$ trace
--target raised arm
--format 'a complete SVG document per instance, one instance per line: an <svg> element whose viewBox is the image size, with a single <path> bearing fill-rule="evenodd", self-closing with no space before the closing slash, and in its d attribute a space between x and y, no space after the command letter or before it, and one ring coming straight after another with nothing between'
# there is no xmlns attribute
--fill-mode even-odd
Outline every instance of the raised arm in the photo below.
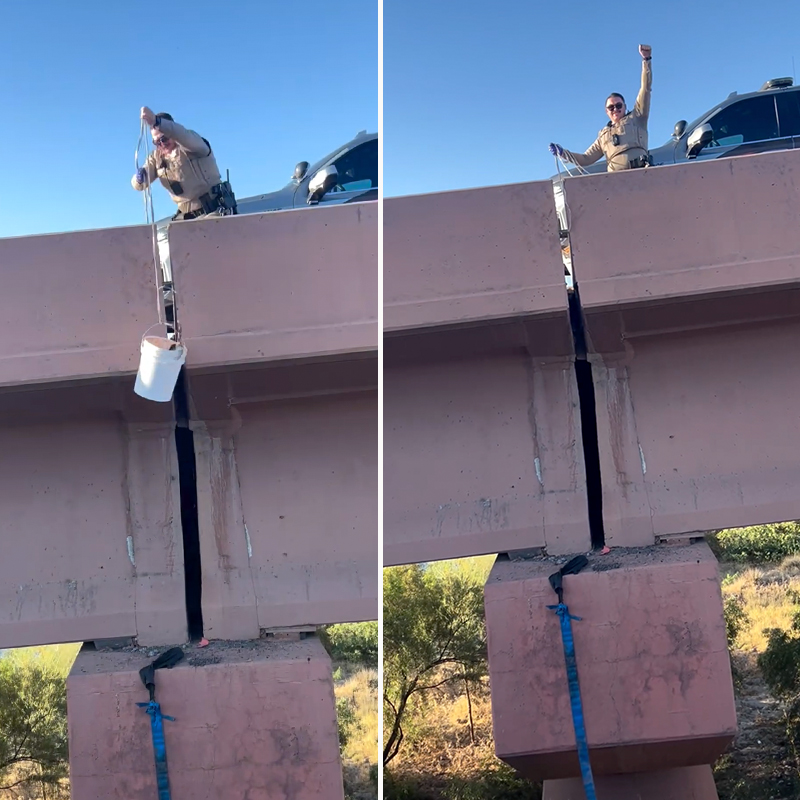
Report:
<svg viewBox="0 0 800 800"><path fill-rule="evenodd" d="M210 154L210 148L202 137L198 134L173 121L160 118L156 118L158 123L157 128L167 137L173 139L181 145L189 152L204 156Z"/></svg>
<svg viewBox="0 0 800 800"><path fill-rule="evenodd" d="M634 109L634 115L645 121L649 118L652 83L652 63L651 58L652 48L648 45L639 45L639 51L642 57L642 68L641 87L637 97Z"/></svg>

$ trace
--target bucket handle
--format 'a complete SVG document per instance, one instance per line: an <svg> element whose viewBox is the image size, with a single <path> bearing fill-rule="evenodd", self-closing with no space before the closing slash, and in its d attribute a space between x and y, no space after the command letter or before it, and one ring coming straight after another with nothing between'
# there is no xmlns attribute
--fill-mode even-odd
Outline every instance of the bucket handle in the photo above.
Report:
<svg viewBox="0 0 800 800"><path fill-rule="evenodd" d="M154 329L159 327L163 327L166 333L168 325L164 322L157 322L149 327L144 333L141 338L141 343L143 343L148 334ZM182 345L182 344L177 338L174 342L175 346Z"/></svg>
<svg viewBox="0 0 800 800"><path fill-rule="evenodd" d="M142 335L142 341L144 341L148 333L155 328L163 328L165 334L167 331L167 322L156 322L156 324L149 327ZM175 344L181 344L176 339Z"/></svg>

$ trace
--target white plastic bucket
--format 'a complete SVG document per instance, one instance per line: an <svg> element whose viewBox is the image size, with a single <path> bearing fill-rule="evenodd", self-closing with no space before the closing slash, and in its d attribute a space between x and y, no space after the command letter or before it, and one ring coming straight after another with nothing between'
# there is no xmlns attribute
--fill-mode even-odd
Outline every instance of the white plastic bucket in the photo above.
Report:
<svg viewBox="0 0 800 800"><path fill-rule="evenodd" d="M140 363L134 388L136 394L151 401L170 402L181 369L186 357L186 349L184 345L163 337L146 335L142 338Z"/></svg>

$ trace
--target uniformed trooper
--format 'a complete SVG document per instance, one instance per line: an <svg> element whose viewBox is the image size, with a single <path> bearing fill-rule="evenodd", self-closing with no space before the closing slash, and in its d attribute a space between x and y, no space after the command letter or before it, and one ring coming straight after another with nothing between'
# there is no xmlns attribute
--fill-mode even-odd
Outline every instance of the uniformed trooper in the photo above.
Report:
<svg viewBox="0 0 800 800"><path fill-rule="evenodd" d="M639 45L639 52L642 58L642 70L641 87L633 110L628 113L624 98L621 94L613 93L606 99L606 112L610 120L604 128L600 131L596 140L584 153L575 153L553 143L549 145L550 152L578 166L587 167L605 156L608 172L644 167L649 163L647 122L649 117L652 81L651 53L653 49L648 45Z"/></svg>
<svg viewBox="0 0 800 800"><path fill-rule="evenodd" d="M178 209L172 220L189 220L209 216L220 216L236 213L236 201L229 182L222 180L211 145L203 137L175 122L169 113L154 114L150 108L142 107L140 116L151 129L152 138L156 148L130 181L134 189L141 191L157 179L167 190ZM157 240L162 276L162 289L169 331L174 332L174 307L173 280L169 250L168 225L161 224L157 231Z"/></svg>
<svg viewBox="0 0 800 800"><path fill-rule="evenodd" d="M131 182L134 189L141 191L156 179L165 187L179 209L172 219L187 220L209 215L221 215L235 212L235 199L228 182L223 182L211 146L208 141L192 131L175 122L171 115L164 113L155 114L147 107L142 107L140 116L151 128L151 133L156 149L133 177Z"/></svg>

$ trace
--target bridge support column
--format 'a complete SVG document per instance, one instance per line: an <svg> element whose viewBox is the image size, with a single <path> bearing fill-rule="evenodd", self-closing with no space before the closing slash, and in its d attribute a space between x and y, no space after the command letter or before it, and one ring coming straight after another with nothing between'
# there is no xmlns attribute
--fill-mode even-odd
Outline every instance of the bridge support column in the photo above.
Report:
<svg viewBox="0 0 800 800"><path fill-rule="evenodd" d="M706 543L700 544L623 549L590 556L590 563L580 574L564 577L564 601L577 619L572 624L590 757L600 798L647 797L651 800L679 798L716 799L709 768L735 736L736 718L717 563ZM542 557L515 560L500 556L492 569L485 592L494 735L497 755L529 779L547 782L546 800L583 800L579 768L559 621L549 606L558 602L547 577L558 569L557 559Z"/></svg>
<svg viewBox="0 0 800 800"><path fill-rule="evenodd" d="M156 672L156 698L164 714L176 717L164 725L172 800L196 800L200 798L244 798L262 800L284 797L296 800L343 800L343 789L331 663L319 640L311 638L299 641L263 640L211 644L207 649L187 648L185 659L172 669ZM149 700L137 671L153 660L153 650L94 651L83 648L76 661L67 682L72 800L153 800L157 795L150 717L135 703Z"/></svg>
<svg viewBox="0 0 800 800"><path fill-rule="evenodd" d="M649 773L598 777L595 782L598 800L641 800L641 798L658 798L658 800L718 800L711 767L704 765ZM543 800L585 800L585 794L581 780L576 778L544 782Z"/></svg>

